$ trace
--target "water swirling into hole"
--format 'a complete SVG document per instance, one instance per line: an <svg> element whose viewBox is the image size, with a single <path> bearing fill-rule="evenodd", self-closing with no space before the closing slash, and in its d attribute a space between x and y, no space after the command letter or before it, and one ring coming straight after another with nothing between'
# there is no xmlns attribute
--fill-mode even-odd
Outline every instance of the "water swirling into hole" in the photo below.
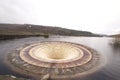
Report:
<svg viewBox="0 0 120 80"><path fill-rule="evenodd" d="M44 76L44 75L49 73L51 78L54 79L67 79L79 77L82 75L85 75L93 72L97 70L98 69L98 65L100 62L100 56L97 52L90 48L83 45L69 42L57 41L49 42L50 41L46 42L34 43L28 45L24 47L20 50L19 51L9 55L9 59L13 66L18 68L19 70L19 71L23 72L28 75L31 75L36 77L40 77ZM29 73L29 74L26 73L30 72Z"/></svg>

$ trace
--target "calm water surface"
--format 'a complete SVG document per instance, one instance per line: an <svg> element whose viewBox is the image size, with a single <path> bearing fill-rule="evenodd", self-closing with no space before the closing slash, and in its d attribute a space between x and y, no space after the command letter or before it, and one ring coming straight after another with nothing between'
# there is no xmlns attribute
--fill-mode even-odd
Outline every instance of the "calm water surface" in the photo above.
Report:
<svg viewBox="0 0 120 80"><path fill-rule="evenodd" d="M103 62L102 62L104 65L101 69L94 73L90 75L83 77L77 80L120 80L120 49L115 49L112 45L111 47L110 43L112 40L112 38L100 37L101 38L95 37L71 37L55 36L51 36L50 38L36 37L25 38L21 39L7 40L0 41L0 75L14 75L19 77L23 77L23 76L16 73L12 71L3 63L4 57L5 54L11 52L11 50L14 50L24 45L24 44L35 43L33 42L49 41L65 41L79 43L90 47L94 49L99 53L102 55Z"/></svg>

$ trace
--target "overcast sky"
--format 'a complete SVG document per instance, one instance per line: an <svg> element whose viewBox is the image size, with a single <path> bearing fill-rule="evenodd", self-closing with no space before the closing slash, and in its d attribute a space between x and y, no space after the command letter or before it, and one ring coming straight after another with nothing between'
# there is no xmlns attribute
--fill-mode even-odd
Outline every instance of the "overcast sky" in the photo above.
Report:
<svg viewBox="0 0 120 80"><path fill-rule="evenodd" d="M90 31L96 33L111 34L116 33L120 33L120 0L0 0L0 23L22 23L22 24L26 23L35 24L53 26L57 26L72 29Z"/></svg>

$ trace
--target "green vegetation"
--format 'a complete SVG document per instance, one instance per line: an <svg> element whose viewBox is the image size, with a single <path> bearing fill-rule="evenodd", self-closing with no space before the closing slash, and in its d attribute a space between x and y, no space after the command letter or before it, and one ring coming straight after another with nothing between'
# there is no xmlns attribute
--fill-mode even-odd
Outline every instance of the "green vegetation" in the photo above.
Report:
<svg viewBox="0 0 120 80"><path fill-rule="evenodd" d="M111 35L110 37L120 38L120 34L114 34L116 35Z"/></svg>
<svg viewBox="0 0 120 80"><path fill-rule="evenodd" d="M96 37L101 36L103 35L94 34L90 32L86 31L82 31L67 29L58 27L48 26L35 25L27 24L0 24L0 39L4 39L17 38L25 37L36 36L42 36L46 38L48 38L50 34L51 35L55 35L70 36L90 36L94 37L92 36Z"/></svg>
<svg viewBox="0 0 120 80"><path fill-rule="evenodd" d="M28 79L19 78L14 77L16 76L4 75L0 75L0 80L26 80Z"/></svg>
<svg viewBox="0 0 120 80"><path fill-rule="evenodd" d="M112 44L115 48L119 48L120 46L120 34L117 34L109 36L114 38L112 42Z"/></svg>
<svg viewBox="0 0 120 80"><path fill-rule="evenodd" d="M114 47L120 47L120 38L116 37L115 39L114 37L113 43Z"/></svg>

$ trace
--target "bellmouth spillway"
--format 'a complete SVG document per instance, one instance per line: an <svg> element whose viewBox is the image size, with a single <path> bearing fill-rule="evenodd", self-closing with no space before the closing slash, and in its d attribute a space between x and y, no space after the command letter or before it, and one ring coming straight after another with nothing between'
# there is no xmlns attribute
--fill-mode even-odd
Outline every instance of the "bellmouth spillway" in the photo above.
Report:
<svg viewBox="0 0 120 80"><path fill-rule="evenodd" d="M52 79L66 79L79 77L82 75L86 75L86 74L94 72L98 66L98 65L100 62L100 55L94 50L86 46L80 44L68 42L60 41L50 41L46 42L42 42L29 44L27 46L23 46L19 51L13 52L14 53L8 55L9 63L16 69L18 69L18 72L23 73L27 75L31 75L35 77L41 77L47 74L49 74Z"/></svg>

